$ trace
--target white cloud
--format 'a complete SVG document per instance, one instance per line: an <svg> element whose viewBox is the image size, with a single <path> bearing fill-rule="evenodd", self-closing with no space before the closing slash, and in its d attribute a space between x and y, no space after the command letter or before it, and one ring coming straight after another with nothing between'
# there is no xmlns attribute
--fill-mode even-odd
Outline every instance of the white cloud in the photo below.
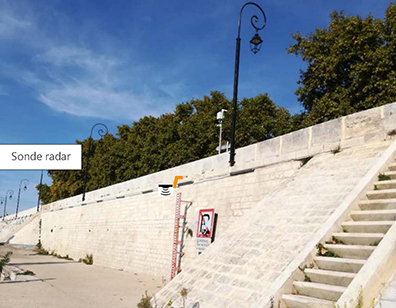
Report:
<svg viewBox="0 0 396 308"><path fill-rule="evenodd" d="M31 21L26 20L18 19L14 16L8 12L0 12L0 37L6 38L8 37L12 37L20 32L20 31L25 30L31 27L32 25Z"/></svg>
<svg viewBox="0 0 396 308"><path fill-rule="evenodd" d="M77 116L93 117L119 120L124 119L135 120L145 115L157 115L167 110L163 107L168 103L166 98L159 96L156 100L150 87L141 83L134 87L127 84L134 78L120 78L125 76L120 68L121 61L113 57L95 53L91 50L78 48L74 46L63 46L53 48L35 57L36 61L40 62L45 72L41 77L47 81L38 82L29 74L27 75L38 90L38 100L57 111ZM165 91L169 98L173 98L173 94L180 86L173 87L170 85L171 92ZM162 86L157 86L160 91Z"/></svg>
<svg viewBox="0 0 396 308"><path fill-rule="evenodd" d="M77 66L89 70L108 70L113 68L120 64L115 58L113 58L101 55L96 55L91 51L87 49L83 48L78 48L74 46L63 46L61 47L54 47L36 57L40 61L45 62L55 66Z"/></svg>
<svg viewBox="0 0 396 308"><path fill-rule="evenodd" d="M69 85L67 86L49 90L39 96L39 100L55 110L78 116L82 116L104 118L117 119L121 118L136 119L147 114L152 114L148 104L143 102L151 99L144 96L135 96L127 92L116 92L109 89L103 89L88 85Z"/></svg>
<svg viewBox="0 0 396 308"><path fill-rule="evenodd" d="M0 73L5 76L33 89L38 100L56 111L76 116L103 118L117 120L136 120L145 115L158 115L164 112L170 111L184 87L182 82L171 82L159 73L154 74L154 69L146 65L130 62L130 53L123 51L118 52L123 56L117 55L110 51L119 50L118 43L106 37L106 49L94 48L77 35L67 36L58 35L57 28L41 30L40 19L31 12L26 16L34 16L29 21L18 16L17 12L9 10L5 13L0 11L0 18L5 15L5 19L0 21L0 45L5 37L1 35L2 31L19 43L23 48L25 56L29 58L28 65L16 63L0 63ZM79 30L71 27L67 32L72 33Z"/></svg>

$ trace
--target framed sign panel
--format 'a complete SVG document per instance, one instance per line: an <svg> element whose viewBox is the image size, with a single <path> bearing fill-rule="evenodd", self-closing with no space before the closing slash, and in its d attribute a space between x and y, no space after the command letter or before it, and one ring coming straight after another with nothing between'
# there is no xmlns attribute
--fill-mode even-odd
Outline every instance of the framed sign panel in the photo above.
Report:
<svg viewBox="0 0 396 308"><path fill-rule="evenodd" d="M214 209L202 209L199 211L196 237L199 238L211 238L213 234L213 228L215 215L214 213Z"/></svg>

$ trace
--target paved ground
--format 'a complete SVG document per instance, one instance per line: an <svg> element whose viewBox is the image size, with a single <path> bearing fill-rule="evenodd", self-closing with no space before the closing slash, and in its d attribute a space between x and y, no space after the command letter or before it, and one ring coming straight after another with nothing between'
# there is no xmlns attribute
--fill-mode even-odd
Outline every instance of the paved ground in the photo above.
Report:
<svg viewBox="0 0 396 308"><path fill-rule="evenodd" d="M33 271L43 281L11 283L0 283L0 308L7 308L11 307L16 308L22 307L37 308L114 308L122 307L135 308L145 290L152 294L161 288L162 282L149 277L121 271L114 270L93 265L89 266L82 263L60 259L50 256L37 256L30 250L17 249L9 246L0 246L0 256L7 251L14 251L10 264L26 270Z"/></svg>

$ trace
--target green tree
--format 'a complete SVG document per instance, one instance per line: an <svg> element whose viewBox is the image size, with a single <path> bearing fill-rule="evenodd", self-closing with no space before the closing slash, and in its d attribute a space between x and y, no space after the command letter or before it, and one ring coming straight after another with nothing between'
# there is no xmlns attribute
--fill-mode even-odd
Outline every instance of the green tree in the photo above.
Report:
<svg viewBox="0 0 396 308"><path fill-rule="evenodd" d="M219 137L219 129L216 124L216 113L222 109L227 109L223 123L223 144L229 141L231 122L232 103L222 93L214 91L200 99L195 99L177 105L173 113L164 114L158 117L146 116L131 124L118 126L117 137L107 133L101 140L86 139L77 143L82 145L83 159L82 163L83 169L75 171L59 170L48 171L48 175L52 178L52 186L42 185L41 199L44 204L77 195L82 193L84 174L89 143L91 142L90 166L87 177L86 192L173 167L216 154ZM243 99L238 105L238 113L236 141L237 147L244 146L292 131L292 118L286 109L276 106L266 94L249 99Z"/></svg>
<svg viewBox="0 0 396 308"><path fill-rule="evenodd" d="M249 99L243 99L240 103L237 121L236 140L236 145L240 147L275 137L289 132L292 130L290 113L284 108L276 106L266 93Z"/></svg>
<svg viewBox="0 0 396 308"><path fill-rule="evenodd" d="M346 16L343 11L332 13L328 29L318 29L304 38L299 32L292 36L297 42L288 48L288 52L300 56L307 64L307 69L300 74L299 87L296 92L299 100L307 111L306 125L310 125L391 102L396 100L396 4L389 4L384 20L376 19L370 15L366 18L358 16Z"/></svg>
<svg viewBox="0 0 396 308"><path fill-rule="evenodd" d="M44 205L45 204L50 203L52 200L52 196L50 188L47 184L38 184L36 187L37 191L40 191L40 199Z"/></svg>

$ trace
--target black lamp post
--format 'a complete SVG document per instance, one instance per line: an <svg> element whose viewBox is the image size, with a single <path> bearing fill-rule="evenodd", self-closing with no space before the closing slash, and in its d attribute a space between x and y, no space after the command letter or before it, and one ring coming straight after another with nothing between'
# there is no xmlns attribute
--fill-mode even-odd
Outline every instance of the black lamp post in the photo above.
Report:
<svg viewBox="0 0 396 308"><path fill-rule="evenodd" d="M241 37L240 39L241 23L241 18L244 8L249 5L253 5L259 9L263 16L263 24L260 28L255 24L259 22L259 18L254 14L251 18L251 24L256 31L255 35L253 37L250 41L251 51L255 54L259 51L263 42L258 33L261 30L265 27L266 23L266 17L265 13L261 7L257 4L253 2L248 2L242 6L239 14L238 25L238 33L236 41L236 48L235 67L234 78L233 101L232 119L231 134L231 139L230 160L229 162L232 167L235 163L235 128L237 104L238 89L239 69L240 49L240 45Z"/></svg>
<svg viewBox="0 0 396 308"><path fill-rule="evenodd" d="M26 179L24 179L20 181L19 189L18 194L17 204L16 209L16 213L15 217L17 217L19 208L20 197L22 185L23 185L23 190L25 191L27 190L27 186L29 183L30 182Z"/></svg>
<svg viewBox="0 0 396 308"><path fill-rule="evenodd" d="M4 203L4 198L2 197L0 197L0 205L3 205Z"/></svg>
<svg viewBox="0 0 396 308"><path fill-rule="evenodd" d="M6 193L4 200L4 205L3 218L4 221L6 213L7 198L9 197L9 200L10 198L11 200L14 193L12 190L8 190Z"/></svg>
<svg viewBox="0 0 396 308"><path fill-rule="evenodd" d="M89 166L89 160L92 144L92 135L95 128L96 127L98 126L103 127L98 130L98 134L100 137L101 138L106 134L108 133L108 129L107 126L101 123L97 123L91 128L90 137L88 143L88 151L86 157L86 164L85 168L84 177L83 190L82 201L85 201L86 186L87 182L87 177Z"/></svg>
<svg viewBox="0 0 396 308"><path fill-rule="evenodd" d="M37 210L38 213L40 209L40 203L41 193L42 183L43 175L43 171L42 169L41 174L39 188L38 195Z"/></svg>

